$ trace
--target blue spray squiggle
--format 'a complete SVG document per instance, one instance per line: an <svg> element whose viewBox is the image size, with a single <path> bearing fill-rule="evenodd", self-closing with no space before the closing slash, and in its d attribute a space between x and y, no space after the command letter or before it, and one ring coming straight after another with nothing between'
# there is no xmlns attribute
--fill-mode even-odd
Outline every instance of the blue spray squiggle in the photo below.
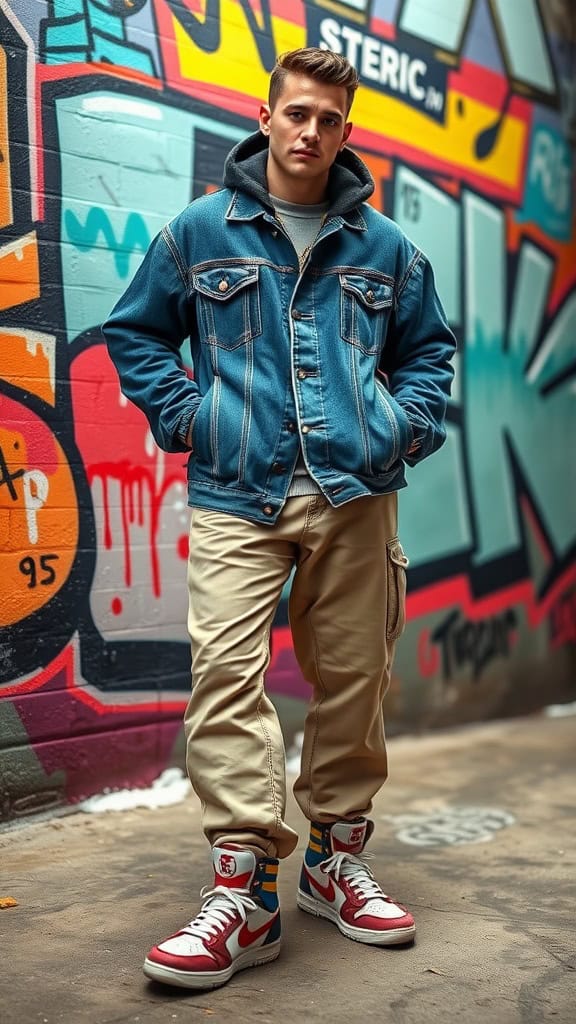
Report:
<svg viewBox="0 0 576 1024"><path fill-rule="evenodd" d="M102 208L92 207L89 212L86 222L82 224L74 212L68 209L64 216L65 229L72 244L80 250L90 250L98 247L98 240L101 233L104 237L106 248L114 253L114 261L119 278L127 278L129 271L129 263L131 254L136 251L146 252L150 243L150 235L145 222L140 214L131 211L127 218L122 239L118 241L114 229L106 212Z"/></svg>

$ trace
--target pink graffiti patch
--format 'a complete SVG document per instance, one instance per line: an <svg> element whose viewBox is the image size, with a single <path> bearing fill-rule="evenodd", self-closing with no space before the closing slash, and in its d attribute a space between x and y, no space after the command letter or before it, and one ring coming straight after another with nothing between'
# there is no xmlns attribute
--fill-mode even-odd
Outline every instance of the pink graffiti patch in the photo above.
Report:
<svg viewBox="0 0 576 1024"><path fill-rule="evenodd" d="M131 526L147 523L154 597L159 597L162 591L158 543L161 510L168 491L176 484L183 484L185 480L182 455L167 454L160 451L151 440L146 419L136 407L122 399L115 371L104 345L95 345L82 352L72 364L71 373L72 398L77 442L82 455L89 483L101 482L103 509L103 534L97 541L110 551L116 538L112 537L110 493L112 481L120 485L123 558L125 583L128 588L132 583L132 553Z"/></svg>

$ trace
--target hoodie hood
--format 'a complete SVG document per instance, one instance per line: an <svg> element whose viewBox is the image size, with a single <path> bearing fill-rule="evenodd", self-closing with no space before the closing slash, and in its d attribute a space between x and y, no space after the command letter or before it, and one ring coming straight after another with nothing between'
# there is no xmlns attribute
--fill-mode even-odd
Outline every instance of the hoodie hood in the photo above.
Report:
<svg viewBox="0 0 576 1024"><path fill-rule="evenodd" d="M266 178L266 169L268 150L268 141L258 130L236 145L231 151L226 159L224 173L224 186L234 190L239 189L258 199L262 204L272 209ZM329 205L328 216L344 215L355 209L370 197L374 190L374 182L365 164L349 149L345 148L338 155L330 171L327 192Z"/></svg>

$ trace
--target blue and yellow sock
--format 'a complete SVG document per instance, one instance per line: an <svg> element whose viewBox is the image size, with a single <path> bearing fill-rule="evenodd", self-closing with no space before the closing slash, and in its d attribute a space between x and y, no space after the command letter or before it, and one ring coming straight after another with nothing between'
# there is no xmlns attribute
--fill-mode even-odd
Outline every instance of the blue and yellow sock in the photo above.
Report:
<svg viewBox="0 0 576 1024"><path fill-rule="evenodd" d="M277 890L277 880L279 861L273 858L262 858L258 860L253 882L251 887L252 893L259 901L266 910L272 913L278 909L279 904Z"/></svg>
<svg viewBox="0 0 576 1024"><path fill-rule="evenodd" d="M308 845L305 852L304 859L306 864L310 867L314 867L331 856L331 850L330 833L331 825L311 822Z"/></svg>

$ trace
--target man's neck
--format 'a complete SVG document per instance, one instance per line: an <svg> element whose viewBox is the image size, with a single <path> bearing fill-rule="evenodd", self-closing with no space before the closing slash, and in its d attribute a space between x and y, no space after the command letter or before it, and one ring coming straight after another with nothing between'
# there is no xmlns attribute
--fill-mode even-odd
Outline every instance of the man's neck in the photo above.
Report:
<svg viewBox="0 0 576 1024"><path fill-rule="evenodd" d="M316 205L327 200L327 190L328 176L321 179L310 181L299 181L278 174L273 164L268 159L267 170L267 181L269 193L287 202L300 205Z"/></svg>

